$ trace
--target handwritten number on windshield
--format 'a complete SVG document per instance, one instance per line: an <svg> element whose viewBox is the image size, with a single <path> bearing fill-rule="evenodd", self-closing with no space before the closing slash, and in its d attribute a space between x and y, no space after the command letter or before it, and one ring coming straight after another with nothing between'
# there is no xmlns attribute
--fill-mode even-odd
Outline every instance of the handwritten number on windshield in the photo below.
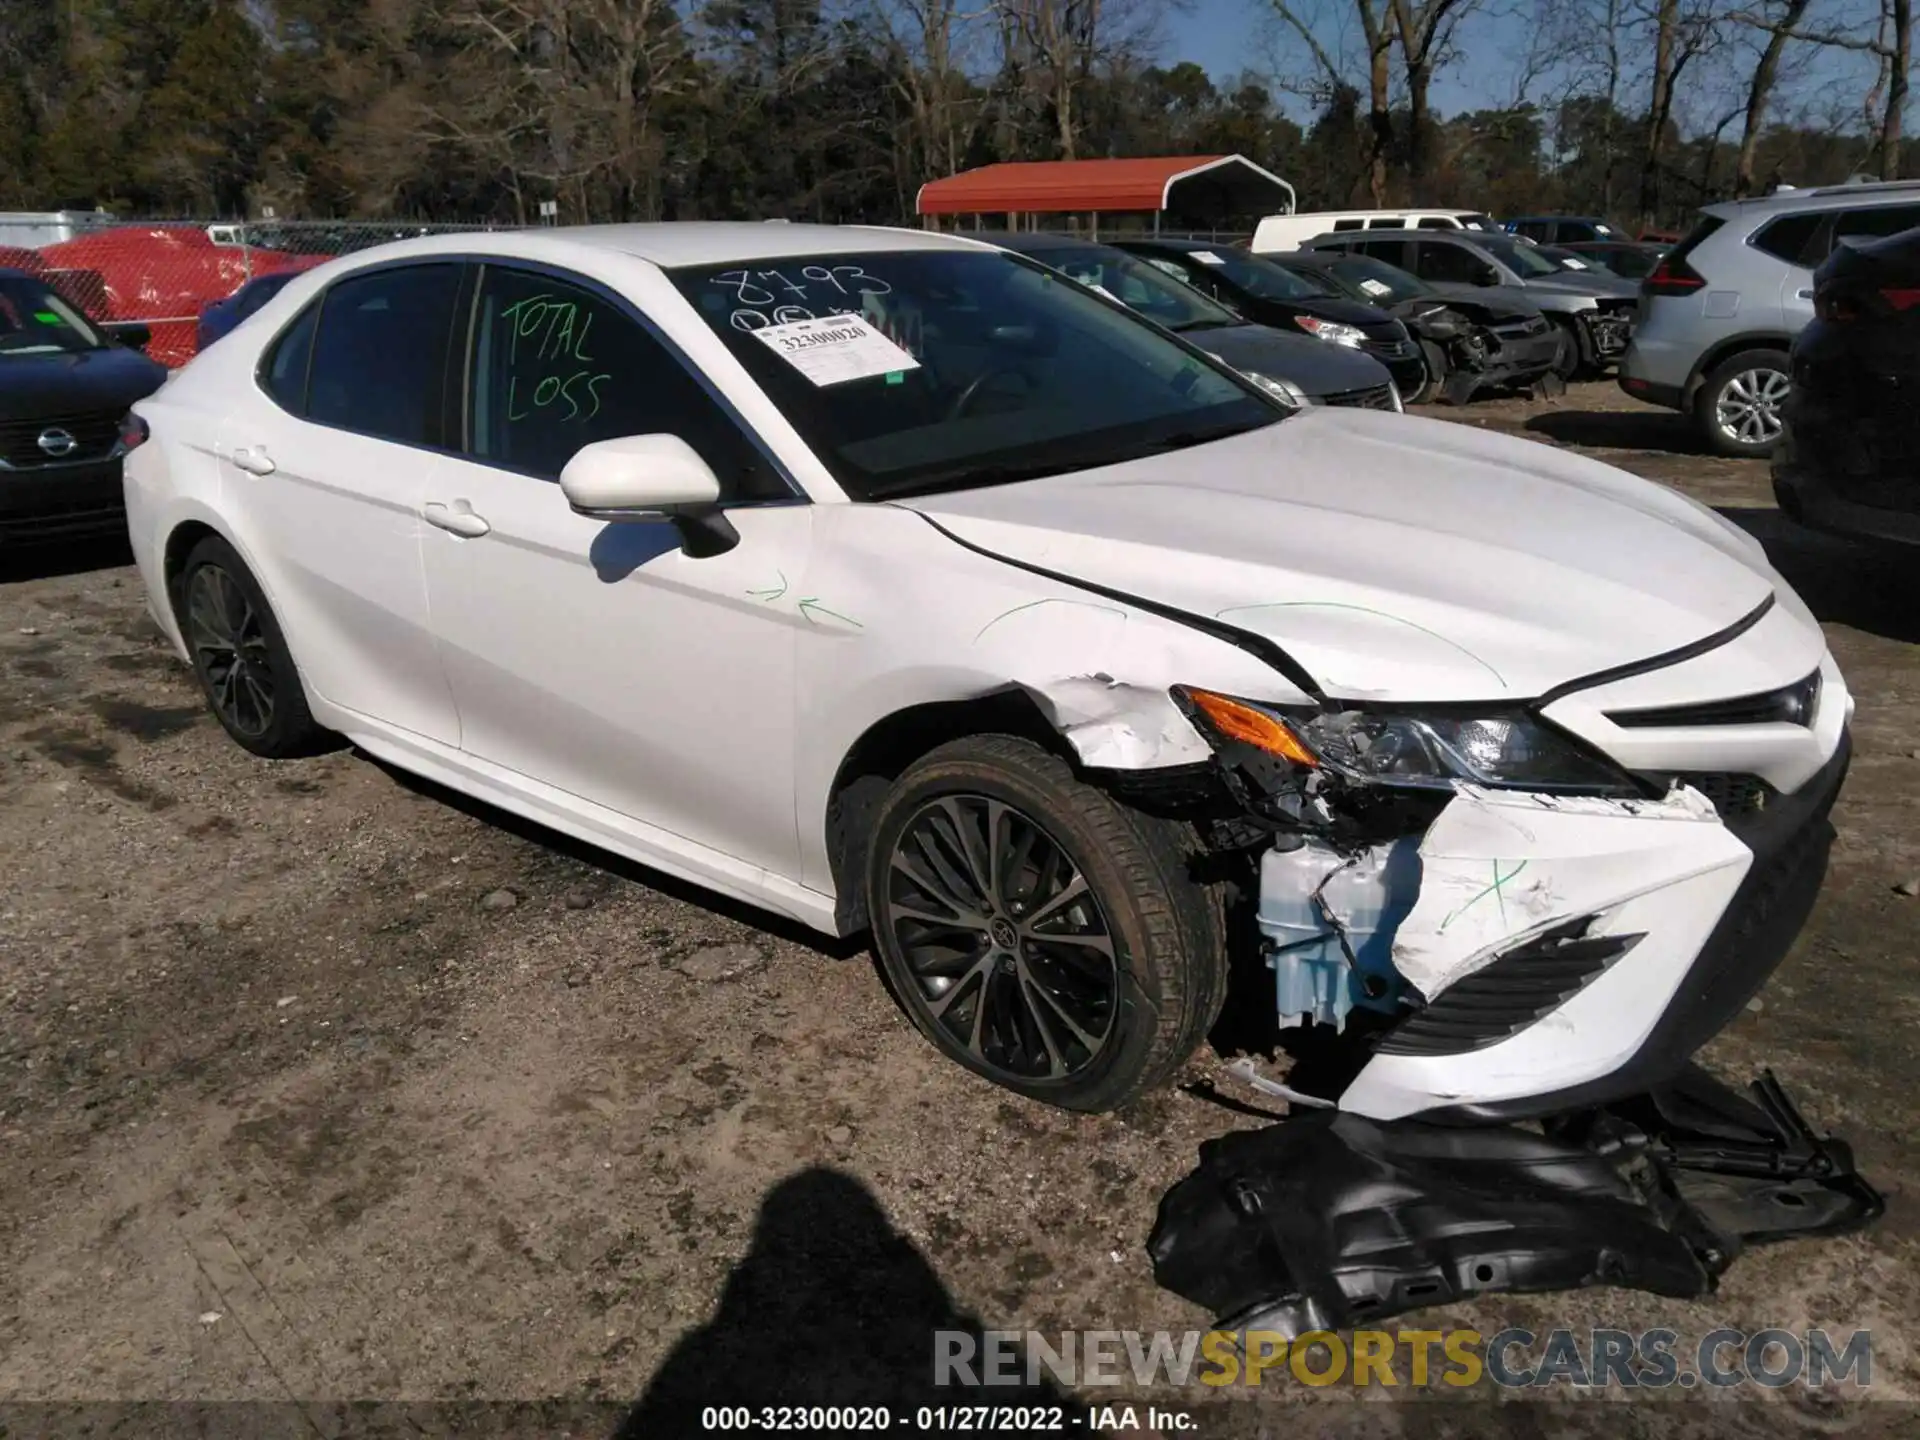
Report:
<svg viewBox="0 0 1920 1440"><path fill-rule="evenodd" d="M733 328L748 331L823 314L847 313L845 301L861 297L877 297L892 293L890 283L868 274L860 264L827 266L811 264L801 267L802 284L779 270L733 270L716 275L710 283L730 291L737 307L729 319ZM801 301L805 304L782 303L782 294Z"/></svg>

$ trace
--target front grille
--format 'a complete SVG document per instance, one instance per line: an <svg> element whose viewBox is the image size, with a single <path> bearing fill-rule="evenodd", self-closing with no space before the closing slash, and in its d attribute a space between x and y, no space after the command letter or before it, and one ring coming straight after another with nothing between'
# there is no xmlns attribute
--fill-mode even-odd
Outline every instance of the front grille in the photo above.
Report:
<svg viewBox="0 0 1920 1440"><path fill-rule="evenodd" d="M1822 683L1818 669L1801 680L1771 691L1701 703L1606 712L1608 720L1623 728L1681 727L1785 723L1812 726Z"/></svg>
<svg viewBox="0 0 1920 1440"><path fill-rule="evenodd" d="M110 455L118 442L122 411L102 411L78 415L54 416L41 419L0 421L0 461L15 469L25 469L57 464L68 464L103 459ZM50 430L64 431L74 440L74 447L65 454L51 455L38 444L39 437Z"/></svg>
<svg viewBox="0 0 1920 1440"><path fill-rule="evenodd" d="M1522 1030L1572 998L1641 940L1641 934L1588 936L1593 917L1583 917L1547 931L1452 985L1389 1033L1376 1048L1381 1053L1420 1056L1459 1055L1494 1044Z"/></svg>
<svg viewBox="0 0 1920 1440"><path fill-rule="evenodd" d="M1416 353L1416 346L1411 341L1369 341L1362 347L1366 352L1381 357L1391 359L1407 358Z"/></svg>
<svg viewBox="0 0 1920 1440"><path fill-rule="evenodd" d="M1333 394L1323 398L1322 403L1329 406L1383 410L1393 410L1392 390L1390 385Z"/></svg>

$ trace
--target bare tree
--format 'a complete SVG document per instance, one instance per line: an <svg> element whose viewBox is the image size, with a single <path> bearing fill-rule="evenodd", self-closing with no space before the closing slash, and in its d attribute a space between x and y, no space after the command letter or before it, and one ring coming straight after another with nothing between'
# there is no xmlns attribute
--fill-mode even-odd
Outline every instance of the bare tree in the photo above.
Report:
<svg viewBox="0 0 1920 1440"><path fill-rule="evenodd" d="M1741 143L1735 172L1734 195L1739 198L1753 194L1756 188L1755 161L1760 138L1779 73L1782 57L1812 0L1781 0L1779 8L1756 26L1765 34L1765 41L1748 86ZM1738 17L1745 23L1756 23L1744 14Z"/></svg>
<svg viewBox="0 0 1920 1440"><path fill-rule="evenodd" d="M1879 62L1877 79L1868 100L1870 110L1875 96L1880 100L1874 144L1874 164L1882 177L1898 178L1903 141L1904 113L1909 93L1914 17L1913 0L1879 0L1877 24L1872 35L1843 29L1802 29L1797 23L1773 22L1753 11L1737 11L1734 18L1755 28L1768 28L1777 23L1789 38L1870 55Z"/></svg>
<svg viewBox="0 0 1920 1440"><path fill-rule="evenodd" d="M909 169L932 177L954 174L960 167L975 105L968 97L966 67L972 46L972 33L988 9L965 9L959 0L882 0L872 14L894 87L909 115Z"/></svg>
<svg viewBox="0 0 1920 1440"><path fill-rule="evenodd" d="M1455 25L1473 8L1476 0L1390 0L1394 29L1400 48L1408 95L1408 170L1416 201L1427 198L1420 192L1431 162L1432 121L1428 94L1436 69L1447 58ZM1368 0L1357 0L1363 9L1369 8Z"/></svg>
<svg viewBox="0 0 1920 1440"><path fill-rule="evenodd" d="M1639 208L1643 223L1654 220L1659 209L1660 187L1678 83L1690 63L1709 49L1718 37L1720 16L1715 13L1712 0L1652 0L1653 64L1642 145Z"/></svg>
<svg viewBox="0 0 1920 1440"><path fill-rule="evenodd" d="M1383 208L1387 202L1388 163L1393 144L1392 90L1394 33L1389 24L1388 0L1352 0L1361 31L1368 81L1367 184L1372 205ZM1298 0L1271 0L1277 19L1305 44L1324 83L1326 98L1349 86L1346 68L1336 60L1321 37L1329 18L1318 6Z"/></svg>
<svg viewBox="0 0 1920 1440"><path fill-rule="evenodd" d="M1099 69L1119 56L1151 45L1168 0L994 0L1001 22L1002 43L1008 68L1023 77L1030 102L1050 114L1054 144L1063 160L1078 158L1078 140L1084 125L1078 104Z"/></svg>

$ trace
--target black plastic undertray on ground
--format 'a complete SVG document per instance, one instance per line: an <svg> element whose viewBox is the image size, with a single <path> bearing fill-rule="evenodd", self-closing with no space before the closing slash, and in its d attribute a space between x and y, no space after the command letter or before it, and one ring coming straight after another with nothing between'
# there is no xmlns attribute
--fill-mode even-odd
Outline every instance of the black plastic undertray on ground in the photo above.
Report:
<svg viewBox="0 0 1920 1440"><path fill-rule="evenodd" d="M1149 1247L1158 1284L1210 1310L1222 1329L1300 1333L1350 1330L1393 1315L1495 1292L1545 1292L1611 1284L1679 1298L1704 1295L1745 1247L1774 1240L1838 1233L1866 1225L1883 1213L1884 1200L1857 1172L1845 1142L1814 1135L1769 1071L1743 1095L1692 1065L1671 1083L1642 1097L1549 1120L1541 1127L1446 1128L1411 1121L1381 1122L1334 1111L1308 1111L1258 1131L1233 1133L1203 1145L1199 1167L1164 1195Z"/></svg>

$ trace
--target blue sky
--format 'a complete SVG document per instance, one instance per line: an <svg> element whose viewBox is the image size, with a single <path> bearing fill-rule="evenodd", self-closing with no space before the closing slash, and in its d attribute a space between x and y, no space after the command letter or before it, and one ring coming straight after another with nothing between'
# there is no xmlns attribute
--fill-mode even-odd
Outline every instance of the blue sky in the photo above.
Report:
<svg viewBox="0 0 1920 1440"><path fill-rule="evenodd" d="M1244 69L1268 69L1276 55L1275 42L1283 37L1265 0L1193 0L1186 14L1174 14L1165 25L1161 56L1164 64L1188 58L1203 66L1216 80L1229 79ZM1475 17L1470 21L1474 52L1484 64L1454 66L1435 83L1434 102L1444 112L1503 104L1509 99L1515 65L1512 59L1523 39L1521 18L1511 15ZM1329 0L1320 7L1329 14L1345 13L1335 0ZM1338 33L1327 34L1328 48L1338 55Z"/></svg>
<svg viewBox="0 0 1920 1440"><path fill-rule="evenodd" d="M1277 44L1291 34L1280 27L1267 0L1189 0L1188 10L1171 14L1162 27L1161 63L1191 58L1220 82L1246 70L1269 71L1282 56ZM1532 22L1527 6L1507 3L1483 9L1464 20L1456 38L1464 56L1437 76L1431 96L1442 115L1510 104ZM1857 126L1854 96L1864 96L1870 82L1866 61L1849 51L1790 49L1772 113L1777 120L1801 106L1819 109L1837 101L1850 112L1840 123ZM1714 124L1705 111L1725 111L1727 87L1743 85L1752 60L1740 51L1728 51L1718 74L1702 71L1680 97L1682 124ZM1337 58L1341 53L1342 25L1348 33L1348 54L1358 33L1349 0L1304 0L1302 10L1328 17L1321 40ZM1304 73L1308 60L1297 38L1292 41L1293 71ZM1281 94L1282 105L1297 118L1305 118L1305 103ZM1629 57L1629 75L1640 67ZM1643 78L1634 74L1630 86Z"/></svg>

